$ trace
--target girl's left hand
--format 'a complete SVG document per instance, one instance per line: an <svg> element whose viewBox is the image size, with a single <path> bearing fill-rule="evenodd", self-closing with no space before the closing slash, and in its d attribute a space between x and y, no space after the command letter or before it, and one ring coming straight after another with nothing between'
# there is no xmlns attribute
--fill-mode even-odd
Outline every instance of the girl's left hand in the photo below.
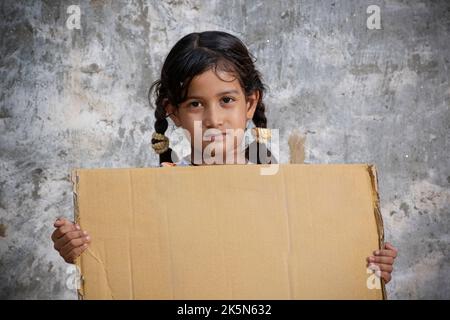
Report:
<svg viewBox="0 0 450 320"><path fill-rule="evenodd" d="M370 256L367 258L368 266L370 269L378 271L377 273L384 279L385 283L387 283L392 279L391 275L393 268L394 261L397 256L398 250L391 244L387 242L381 250L376 250L373 252L374 256Z"/></svg>

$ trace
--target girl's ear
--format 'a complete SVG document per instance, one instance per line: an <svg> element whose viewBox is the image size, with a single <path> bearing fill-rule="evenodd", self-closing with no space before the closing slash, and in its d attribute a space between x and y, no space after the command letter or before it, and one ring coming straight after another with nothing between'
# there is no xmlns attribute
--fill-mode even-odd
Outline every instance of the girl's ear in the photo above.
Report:
<svg viewBox="0 0 450 320"><path fill-rule="evenodd" d="M254 90L251 94L246 97L246 114L247 120L249 120L253 119L253 116L254 114L259 100L260 94L259 90Z"/></svg>
<svg viewBox="0 0 450 320"><path fill-rule="evenodd" d="M181 122L178 116L178 109L174 106L168 102L168 99L164 99L163 103L165 111L166 111L166 115L169 115L170 119L174 122L177 127L181 126Z"/></svg>

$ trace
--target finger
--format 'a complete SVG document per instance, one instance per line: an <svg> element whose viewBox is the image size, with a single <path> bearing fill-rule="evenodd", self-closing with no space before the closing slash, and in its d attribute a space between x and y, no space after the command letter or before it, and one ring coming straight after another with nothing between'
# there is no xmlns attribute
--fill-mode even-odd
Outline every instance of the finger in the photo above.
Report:
<svg viewBox="0 0 450 320"><path fill-rule="evenodd" d="M52 233L51 238L54 243L57 239L56 232L56 230Z"/></svg>
<svg viewBox="0 0 450 320"><path fill-rule="evenodd" d="M57 218L54 223L54 226L57 227L58 227L64 224L67 220L66 218Z"/></svg>
<svg viewBox="0 0 450 320"><path fill-rule="evenodd" d="M389 250L383 249L381 250L377 250L372 253L377 256L386 256L394 258L396 257L397 253L393 250L387 249Z"/></svg>
<svg viewBox="0 0 450 320"><path fill-rule="evenodd" d="M387 264L393 264L394 260L395 259L391 257L381 256L371 256L367 258L367 261L370 262L380 263Z"/></svg>
<svg viewBox="0 0 450 320"><path fill-rule="evenodd" d="M63 224L73 223L73 222L66 218L62 217L59 217L55 220L54 225L55 227L65 225Z"/></svg>
<svg viewBox="0 0 450 320"><path fill-rule="evenodd" d="M60 220L56 220L54 223L54 227L57 228L63 225L64 223L64 221Z"/></svg>
<svg viewBox="0 0 450 320"><path fill-rule="evenodd" d="M54 248L59 251L69 242L73 239L82 238L88 235L87 232L83 231L79 230L81 231L73 231L69 232L62 237L56 240L54 244Z"/></svg>
<svg viewBox="0 0 450 320"><path fill-rule="evenodd" d="M66 232L77 229L76 228L76 226L74 224L70 223L64 223L64 224L58 227L56 227L55 234L56 239L62 237Z"/></svg>
<svg viewBox="0 0 450 320"><path fill-rule="evenodd" d="M387 283L391 280L391 274L387 272L381 272L381 276L384 280L386 284Z"/></svg>
<svg viewBox="0 0 450 320"><path fill-rule="evenodd" d="M52 241L55 242L61 235L59 228L68 222L67 221L67 220L63 218L59 218L55 221L54 226L54 227L58 229L54 230L51 236Z"/></svg>
<svg viewBox="0 0 450 320"><path fill-rule="evenodd" d="M65 244L60 250L60 254L64 256L66 255L75 248L81 246L90 241L90 237L89 236L85 236L87 237L84 237L72 239Z"/></svg>
<svg viewBox="0 0 450 320"><path fill-rule="evenodd" d="M60 220L56 220L54 224L54 228L55 226L56 230L54 230L51 236L52 241L55 242L60 236L61 238L61 232L60 228L65 225L70 223L69 221L63 218L61 219L57 218Z"/></svg>
<svg viewBox="0 0 450 320"><path fill-rule="evenodd" d="M386 242L384 247L389 250L393 250L393 252L394 250L396 257L398 253L398 249L391 244L392 243Z"/></svg>
<svg viewBox="0 0 450 320"><path fill-rule="evenodd" d="M54 248L59 251L69 242L73 239L80 238L84 237L88 235L86 231L79 230L81 231L71 231L67 233L62 237L56 240L54 244Z"/></svg>
<svg viewBox="0 0 450 320"><path fill-rule="evenodd" d="M88 244L86 242L85 244L79 247L75 248L71 251L68 254L65 259L66 262L70 263L74 263L75 259L79 256L88 248Z"/></svg>
<svg viewBox="0 0 450 320"><path fill-rule="evenodd" d="M80 229L79 225L74 224L70 222L56 229L55 234L55 238L58 239L64 236L67 232L71 231L80 230Z"/></svg>
<svg viewBox="0 0 450 320"><path fill-rule="evenodd" d="M372 270L379 270L385 272L392 273L393 269L393 266L388 264L380 264L370 263L368 267Z"/></svg>

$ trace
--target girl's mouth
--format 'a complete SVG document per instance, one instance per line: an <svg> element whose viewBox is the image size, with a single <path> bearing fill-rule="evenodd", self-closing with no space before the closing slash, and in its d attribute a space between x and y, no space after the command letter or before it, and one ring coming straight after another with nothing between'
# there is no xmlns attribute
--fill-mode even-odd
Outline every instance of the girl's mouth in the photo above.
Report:
<svg viewBox="0 0 450 320"><path fill-rule="evenodd" d="M207 137L206 137L208 141L212 141L210 142L217 141L221 141L225 140L227 134L226 133L222 133L222 134L211 135Z"/></svg>

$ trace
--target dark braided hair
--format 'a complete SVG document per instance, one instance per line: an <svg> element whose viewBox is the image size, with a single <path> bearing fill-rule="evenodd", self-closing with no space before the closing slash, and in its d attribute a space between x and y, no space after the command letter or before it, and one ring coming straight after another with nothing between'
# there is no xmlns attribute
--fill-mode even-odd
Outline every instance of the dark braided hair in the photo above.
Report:
<svg viewBox="0 0 450 320"><path fill-rule="evenodd" d="M151 85L148 96L151 105L153 90L155 95L155 132L165 135L168 125L165 107L167 102L178 108L180 103L186 100L187 90L193 78L211 68L218 69L236 74L242 88L247 96L257 90L259 91L259 97L252 121L256 127L267 128L267 120L265 114L265 106L263 102L263 96L266 88L261 79L261 75L254 65L256 60L239 38L225 32L217 31L207 31L199 33L192 33L185 36L178 41L171 50L165 60L161 72L161 77ZM258 164L276 162L265 144L256 141L245 150L246 159L255 159L255 155L250 154L249 150L257 150L256 159ZM169 147L168 150L160 154L160 163L177 161L177 155ZM152 145L160 140L152 139Z"/></svg>

